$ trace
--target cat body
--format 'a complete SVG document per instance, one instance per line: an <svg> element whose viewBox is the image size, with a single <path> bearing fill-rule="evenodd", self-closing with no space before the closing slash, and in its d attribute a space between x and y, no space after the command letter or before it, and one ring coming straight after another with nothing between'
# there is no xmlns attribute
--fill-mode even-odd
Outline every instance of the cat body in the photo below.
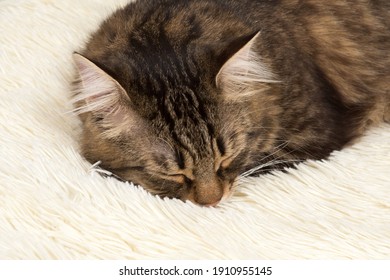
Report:
<svg viewBox="0 0 390 280"><path fill-rule="evenodd" d="M100 160L101 166L123 179L139 184L154 194L191 201L203 205L215 205L230 194L233 185L239 175L257 174L274 168L280 168L307 159L323 159L363 133L367 127L390 119L390 2L386 0L325 1L315 0L243 0L237 1L215 0L144 0L130 3L110 16L92 36L85 49L74 57L78 72L75 102L83 124L82 153L92 164Z"/></svg>

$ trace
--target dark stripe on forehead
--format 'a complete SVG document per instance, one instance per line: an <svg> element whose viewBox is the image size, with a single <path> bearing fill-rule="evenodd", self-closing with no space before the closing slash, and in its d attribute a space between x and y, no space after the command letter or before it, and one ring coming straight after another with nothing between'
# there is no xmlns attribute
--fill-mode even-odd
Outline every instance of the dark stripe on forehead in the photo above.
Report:
<svg viewBox="0 0 390 280"><path fill-rule="evenodd" d="M201 90L201 74L198 69L196 51L192 48L190 43L201 35L201 30L198 25L190 26L187 35L180 36L180 42L175 41L166 33L165 26L162 24L152 29L140 26L128 39L129 49L129 57L136 73L133 88L149 100L154 100L157 107L154 116L159 117L168 128L174 141L185 150L194 158L198 158L211 151L210 139L214 134L213 122L207 110L207 106L204 94ZM195 17L187 19L190 22L195 22ZM130 58L130 51L134 52Z"/></svg>
<svg viewBox="0 0 390 280"><path fill-rule="evenodd" d="M165 112L164 116L165 120L170 126L170 130L175 141L186 150L190 153L193 158L200 156L207 150L207 146L210 146L210 137L207 125L208 120L206 115L202 115L199 111L199 106L203 101L199 100L198 96L189 88L182 88L175 91L169 91L169 92L162 111Z"/></svg>

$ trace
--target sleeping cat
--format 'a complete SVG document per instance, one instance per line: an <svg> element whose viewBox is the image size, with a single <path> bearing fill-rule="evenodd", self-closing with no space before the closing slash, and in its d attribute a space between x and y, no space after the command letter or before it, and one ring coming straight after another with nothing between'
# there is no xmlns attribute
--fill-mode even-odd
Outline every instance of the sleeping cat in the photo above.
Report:
<svg viewBox="0 0 390 280"><path fill-rule="evenodd" d="M216 205L230 194L237 178L284 167L308 159L322 159L360 135L367 127L390 119L390 0L325 1L315 0L138 0L117 11L103 23L98 31L93 34L85 49L73 56L78 72L75 101L76 109L83 123L82 154L92 163L101 161L101 166L123 180L139 184L152 193L160 196L188 200L201 205Z"/></svg>

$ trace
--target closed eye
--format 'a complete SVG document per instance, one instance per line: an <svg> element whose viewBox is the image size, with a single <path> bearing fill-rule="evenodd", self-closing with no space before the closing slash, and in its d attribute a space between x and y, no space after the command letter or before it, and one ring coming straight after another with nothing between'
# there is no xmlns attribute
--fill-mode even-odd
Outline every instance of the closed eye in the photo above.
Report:
<svg viewBox="0 0 390 280"><path fill-rule="evenodd" d="M227 158L223 159L220 163L219 167L216 172L219 177L224 178L236 177L242 170L244 167L247 156L247 153L243 152L241 152L233 155Z"/></svg>
<svg viewBox="0 0 390 280"><path fill-rule="evenodd" d="M164 175L161 177L167 180L176 182L182 184L184 184L186 180L186 177L184 175L180 174L173 174L169 175Z"/></svg>
<svg viewBox="0 0 390 280"><path fill-rule="evenodd" d="M222 161L220 163L219 169L224 169L228 168L230 164L231 164L235 157L236 156L230 156L230 157L222 159Z"/></svg>
<svg viewBox="0 0 390 280"><path fill-rule="evenodd" d="M216 169L216 172L221 171L223 171L229 168L229 167L232 163L237 157L237 153L227 156L223 156L220 160L218 165L217 163Z"/></svg>
<svg viewBox="0 0 390 280"><path fill-rule="evenodd" d="M184 174L182 173L168 173L156 172L162 179L166 180L171 181L182 184L187 184L193 181L192 180Z"/></svg>

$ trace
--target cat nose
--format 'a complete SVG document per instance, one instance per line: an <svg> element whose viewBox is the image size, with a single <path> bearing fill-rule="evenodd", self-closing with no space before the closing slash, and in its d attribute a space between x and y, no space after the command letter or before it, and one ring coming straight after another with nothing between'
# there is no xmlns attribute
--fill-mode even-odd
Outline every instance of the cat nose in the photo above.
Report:
<svg viewBox="0 0 390 280"><path fill-rule="evenodd" d="M221 200L224 195L225 189L223 185L219 182L215 181L209 182L197 182L193 187L187 198L189 200L198 205L207 206L212 207L217 205Z"/></svg>

